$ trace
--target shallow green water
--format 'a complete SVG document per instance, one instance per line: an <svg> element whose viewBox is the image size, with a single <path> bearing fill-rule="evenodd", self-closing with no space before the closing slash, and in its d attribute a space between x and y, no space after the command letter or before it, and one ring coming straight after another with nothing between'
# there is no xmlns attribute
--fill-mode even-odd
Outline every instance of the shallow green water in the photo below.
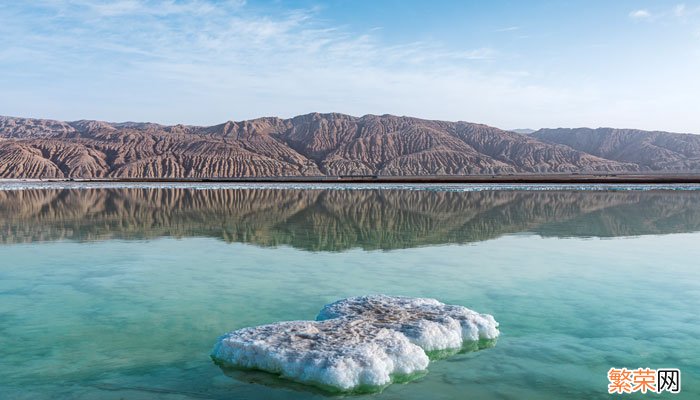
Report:
<svg viewBox="0 0 700 400"><path fill-rule="evenodd" d="M431 297L495 315L503 332L495 347L431 362L428 374L412 383L393 385L374 397L381 399L515 399L608 398L606 371L612 367L681 368L682 392L672 398L700 398L700 191L638 191L506 190L460 191L453 187L424 190L182 189L135 188L0 190L0 398L165 399L321 398L325 395L258 373L223 372L209 360L209 352L219 334L241 327L292 319L313 319L322 305L340 298L371 293ZM632 398L662 398L636 393Z"/></svg>

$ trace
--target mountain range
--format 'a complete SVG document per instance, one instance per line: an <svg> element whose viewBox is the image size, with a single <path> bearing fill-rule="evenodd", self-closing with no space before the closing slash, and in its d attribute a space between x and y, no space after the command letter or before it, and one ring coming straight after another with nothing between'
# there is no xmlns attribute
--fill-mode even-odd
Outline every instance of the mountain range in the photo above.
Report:
<svg viewBox="0 0 700 400"><path fill-rule="evenodd" d="M357 117L335 113L323 114L313 113L288 119L271 117L237 122L231 121L216 126L164 125L149 123L111 123L87 120L69 122L0 116L0 178L208 178L318 176L405 176L556 173L692 172L700 170L700 135L607 128L549 129L520 133L474 123L438 121L388 115L368 115Z"/></svg>

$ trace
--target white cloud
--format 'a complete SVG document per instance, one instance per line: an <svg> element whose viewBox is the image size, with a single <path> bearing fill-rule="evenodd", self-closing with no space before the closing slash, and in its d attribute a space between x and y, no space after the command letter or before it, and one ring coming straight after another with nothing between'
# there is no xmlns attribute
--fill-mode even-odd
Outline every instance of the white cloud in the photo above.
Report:
<svg viewBox="0 0 700 400"><path fill-rule="evenodd" d="M677 17L682 17L685 15L686 11L686 5L684 4L679 4L675 6L673 10L673 14Z"/></svg>
<svg viewBox="0 0 700 400"><path fill-rule="evenodd" d="M696 18L700 13L700 6L689 7L685 4L677 4L672 10L671 14L677 18L682 20L682 21L686 22L694 20L697 22Z"/></svg>
<svg viewBox="0 0 700 400"><path fill-rule="evenodd" d="M649 19L653 16L652 15L648 10L644 9L638 9L640 10L635 10L629 13L629 17L633 19L641 20L645 19Z"/></svg>
<svg viewBox="0 0 700 400"><path fill-rule="evenodd" d="M653 13L646 9L641 9L632 11L628 14L630 18L638 20L643 20L658 21L671 18L675 18L684 22L688 22L690 18L700 14L700 7L689 7L683 3L679 3L672 7Z"/></svg>
<svg viewBox="0 0 700 400"><path fill-rule="evenodd" d="M650 106L636 99L659 98L647 94L667 91L665 87L626 92L623 88L628 69L605 72L616 79L587 78L586 73L557 71L558 67L538 59L536 67L496 48L485 46L461 47L432 41L386 42L377 28L358 32L322 19L317 10L268 10L263 14L236 1L227 3L196 0L132 2L128 0L101 2L94 0L36 0L53 12L1 14L10 8L0 6L0 33L4 46L0 44L0 85L5 95L0 97L0 109L7 114L65 119L149 120L154 122L208 124L272 115L284 117L315 111L337 111L356 115L388 113L449 120L466 120L507 127L526 126L622 125L671 129L670 123L698 125L700 121L687 121L695 114L679 106L693 102L700 89L692 78L670 97ZM673 73L674 80L695 75ZM623 108L618 98L632 99ZM670 110L660 118L658 110ZM627 79L635 84L645 79Z"/></svg>
<svg viewBox="0 0 700 400"><path fill-rule="evenodd" d="M116 1L108 3L97 3L95 4L87 3L86 6L90 7L94 12L101 16L115 16L143 12L147 10L143 3L133 0L123 0L121 1Z"/></svg>
<svg viewBox="0 0 700 400"><path fill-rule="evenodd" d="M190 14L199 15L209 13L218 9L229 8L233 9L245 5L245 0L225 0L213 4L205 0L115 0L104 1L100 0L37 0L37 3L59 11L63 14L70 13L75 15L79 14L85 17L104 18L128 16L165 16L179 14Z"/></svg>
<svg viewBox="0 0 700 400"><path fill-rule="evenodd" d="M42 28L6 26L6 33L14 33L16 45L3 52L20 64L27 61L28 50L42 55L40 69L50 81L45 89L81 84L104 93L102 97L135 96L172 101L177 108L188 102L185 98L199 98L208 110L189 113L209 114L196 122L212 122L237 116L246 118L269 114L288 115L323 109L332 105L335 111L362 113L382 110L405 113L397 104L424 104L440 97L471 97L494 77L494 87L505 87L511 82L497 77L497 71L483 76L475 72L480 64L487 63L499 56L493 48L449 48L438 43L421 41L393 44L382 43L375 35L380 33L376 29L355 33L342 27L332 26L321 20L314 9L286 11L261 15L248 10L240 2L214 3L197 0L139 2L128 0L118 0L105 3L92 0L73 0L66 2L44 0L44 5L56 11L54 16L38 18L34 23ZM182 109L160 120L184 119ZM411 108L419 115L430 115L430 111ZM179 91L179 96L165 94ZM148 119L160 118L154 113ZM462 107L463 101L452 104Z"/></svg>

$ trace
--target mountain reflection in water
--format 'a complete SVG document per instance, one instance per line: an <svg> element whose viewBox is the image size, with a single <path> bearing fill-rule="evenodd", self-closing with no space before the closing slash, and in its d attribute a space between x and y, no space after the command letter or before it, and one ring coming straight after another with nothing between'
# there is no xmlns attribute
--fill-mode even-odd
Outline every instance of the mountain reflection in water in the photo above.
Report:
<svg viewBox="0 0 700 400"><path fill-rule="evenodd" d="M96 189L35 189L0 191L0 242L5 244L26 242L67 240L84 241L115 239L147 239L161 237L213 237L229 242L249 243L260 246L288 246L311 251L340 251L353 248L372 249L393 249L481 241L521 232L558 237L608 237L691 232L700 230L700 191L539 191L495 190L464 192L388 189L327 190L305 189L222 189L202 190L179 188L100 188Z"/></svg>

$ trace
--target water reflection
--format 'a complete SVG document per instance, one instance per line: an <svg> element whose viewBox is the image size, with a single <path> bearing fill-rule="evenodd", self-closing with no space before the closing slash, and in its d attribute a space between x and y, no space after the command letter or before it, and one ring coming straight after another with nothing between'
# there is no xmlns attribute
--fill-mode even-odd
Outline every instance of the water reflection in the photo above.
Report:
<svg viewBox="0 0 700 400"><path fill-rule="evenodd" d="M693 191L515 191L444 192L436 191L369 190L233 189L199 190L179 188L103 188L99 189L34 189L0 192L0 243L68 240L83 241L114 239L145 239L165 236L178 237L202 236L263 246L285 245L312 251L339 251L353 248L374 249L394 249L432 245L481 241L519 232L530 232L545 236L609 237L700 231L700 193Z"/></svg>

